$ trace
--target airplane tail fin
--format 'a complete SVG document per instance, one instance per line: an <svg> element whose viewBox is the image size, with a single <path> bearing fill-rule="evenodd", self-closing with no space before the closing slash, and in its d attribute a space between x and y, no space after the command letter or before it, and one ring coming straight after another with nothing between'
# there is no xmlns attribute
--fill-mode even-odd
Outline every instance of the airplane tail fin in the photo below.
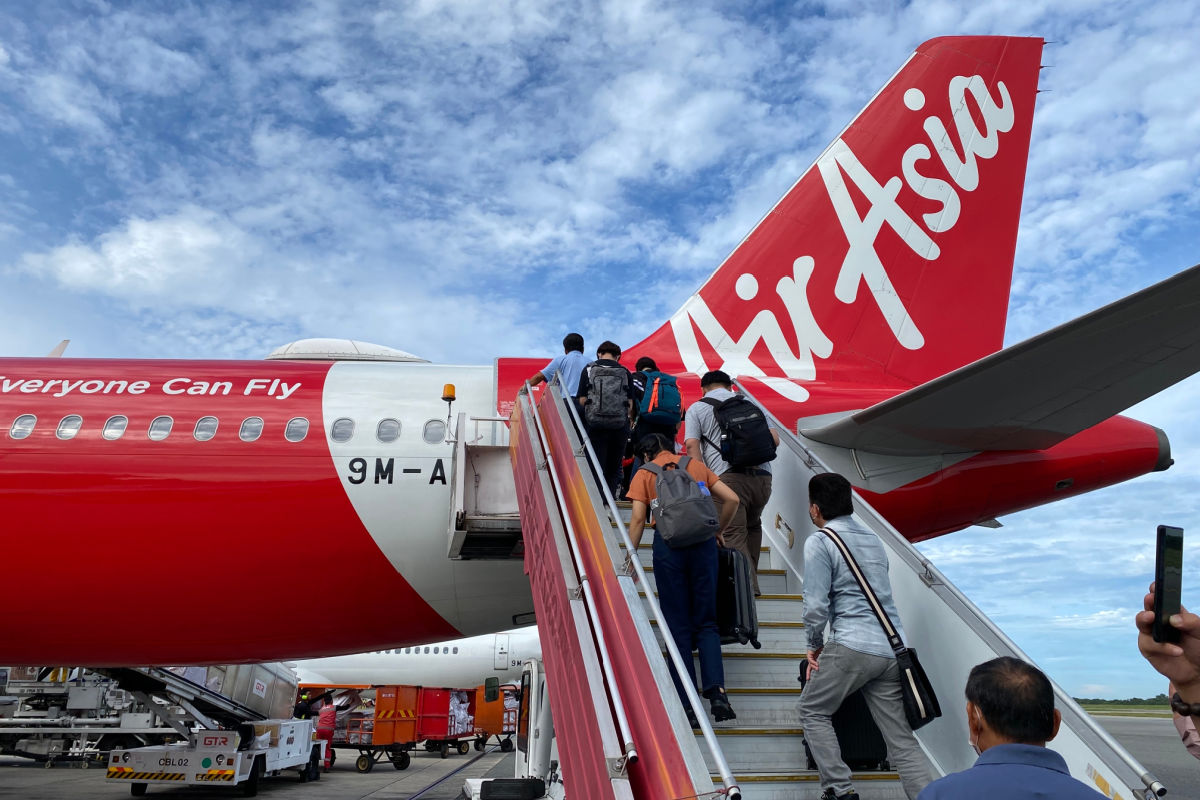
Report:
<svg viewBox="0 0 1200 800"><path fill-rule="evenodd" d="M755 378L791 401L807 400L806 380L907 388L924 382L998 350L1002 345L1043 39L976 36L940 38L926 41L669 322L628 353L653 355L662 368L695 373L721 368L735 377Z"/></svg>

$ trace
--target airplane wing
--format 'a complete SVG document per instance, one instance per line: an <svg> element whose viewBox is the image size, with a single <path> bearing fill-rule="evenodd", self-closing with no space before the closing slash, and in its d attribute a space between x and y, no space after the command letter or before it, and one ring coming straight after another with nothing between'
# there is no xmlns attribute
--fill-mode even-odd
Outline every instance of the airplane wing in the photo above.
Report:
<svg viewBox="0 0 1200 800"><path fill-rule="evenodd" d="M1199 264L1160 283L1030 339L1000 351L824 427L801 430L802 435L827 444L874 453L909 456L999 450L1040 450L1051 446L1122 411L1200 370L1200 268Z"/></svg>

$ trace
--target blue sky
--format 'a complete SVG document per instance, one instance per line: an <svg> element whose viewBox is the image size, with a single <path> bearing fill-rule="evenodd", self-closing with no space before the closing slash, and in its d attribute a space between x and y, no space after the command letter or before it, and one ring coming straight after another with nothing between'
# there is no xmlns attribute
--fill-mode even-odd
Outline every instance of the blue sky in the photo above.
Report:
<svg viewBox="0 0 1200 800"><path fill-rule="evenodd" d="M308 336L348 337L392 345L437 361L486 364L495 355L553 354L564 328L632 344L676 309L922 41L943 34L986 33L1044 36L1049 41L1035 123L1006 340L1018 341L1200 262L1200 22L1187 3L1072 0L1061 2L765 3L489 2L134 3L48 2L0 5L0 353L39 356L69 336L71 356L259 358L281 343ZM921 548L1067 689L1078 696L1153 695L1165 686L1136 654L1132 617L1153 569L1153 530L1159 521L1183 525L1200 542L1200 382L1194 377L1129 412L1169 432L1178 462L1169 472L1002 520L1002 530L963 530ZM1188 546L1185 600L1200 607L1200 547Z"/></svg>

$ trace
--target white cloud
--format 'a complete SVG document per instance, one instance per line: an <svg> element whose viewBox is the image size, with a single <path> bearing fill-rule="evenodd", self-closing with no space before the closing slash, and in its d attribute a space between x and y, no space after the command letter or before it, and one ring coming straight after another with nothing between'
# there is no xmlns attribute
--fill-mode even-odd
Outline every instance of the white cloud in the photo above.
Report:
<svg viewBox="0 0 1200 800"><path fill-rule="evenodd" d="M1076 614L1051 617L1049 621L1052 626L1059 628L1070 628L1093 632L1101 628L1117 628L1128 630L1134 616L1139 609L1114 609L1098 611L1090 614Z"/></svg>
<svg viewBox="0 0 1200 800"><path fill-rule="evenodd" d="M53 122L75 129L85 134L104 139L110 136L109 125L119 117L119 104L106 96L95 86L67 75L52 73L29 75L26 93L32 107Z"/></svg>
<svg viewBox="0 0 1200 800"><path fill-rule="evenodd" d="M255 246L243 232L212 211L191 207L169 216L153 220L131 218L119 229L101 235L93 247L76 242L58 247L46 253L26 255L20 267L30 273L49 275L71 291L93 290L138 302L152 297L157 303L176 304L194 302L203 297L214 298L214 287L227 287L233 274L249 268L255 256Z"/></svg>

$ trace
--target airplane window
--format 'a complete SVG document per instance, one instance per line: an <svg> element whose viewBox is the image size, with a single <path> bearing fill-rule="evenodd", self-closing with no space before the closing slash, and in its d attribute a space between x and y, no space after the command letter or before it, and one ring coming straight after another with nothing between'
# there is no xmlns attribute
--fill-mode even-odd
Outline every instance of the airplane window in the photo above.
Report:
<svg viewBox="0 0 1200 800"><path fill-rule="evenodd" d="M158 416L151 423L148 430L148 438L154 441L160 441L165 439L171 432L173 425L173 419L168 416Z"/></svg>
<svg viewBox="0 0 1200 800"><path fill-rule="evenodd" d="M430 652L430 648L429 647L425 647L424 649L424 653L427 654L431 653Z"/></svg>
<svg viewBox="0 0 1200 800"><path fill-rule="evenodd" d="M412 648L410 647L406 647L404 651L406 655L407 654L411 654Z"/></svg>
<svg viewBox="0 0 1200 800"><path fill-rule="evenodd" d="M285 440L292 442L299 442L306 438L309 428L309 421L305 418L292 418L287 424L285 431Z"/></svg>
<svg viewBox="0 0 1200 800"><path fill-rule="evenodd" d="M264 423L262 417L249 417L244 420L239 431L239 438L243 441L252 442L258 439L262 434Z"/></svg>
<svg viewBox="0 0 1200 800"><path fill-rule="evenodd" d="M10 429L10 437L14 439L22 439L26 438L33 432L36 421L36 417L31 414L24 414L17 417L14 421Z"/></svg>
<svg viewBox="0 0 1200 800"><path fill-rule="evenodd" d="M429 420L425 425L423 431L423 438L425 442L432 444L439 444L444 442L446 431L446 423L440 420Z"/></svg>
<svg viewBox="0 0 1200 800"><path fill-rule="evenodd" d="M206 441L211 440L215 436L218 426L218 421L216 417L210 416L199 418L194 429L194 438L198 441Z"/></svg>
<svg viewBox="0 0 1200 800"><path fill-rule="evenodd" d="M128 423L128 417L121 415L111 417L107 420L102 430L102 435L105 440L115 440L121 438L127 429Z"/></svg>
<svg viewBox="0 0 1200 800"><path fill-rule="evenodd" d="M434 647L433 650L433 654L439 654L440 652L440 648L438 647Z"/></svg>
<svg viewBox="0 0 1200 800"><path fill-rule="evenodd" d="M400 432L400 424L397 420L388 418L380 421L377 428L377 437L380 442L387 443L395 442L399 436Z"/></svg>
<svg viewBox="0 0 1200 800"><path fill-rule="evenodd" d="M453 654L458 654L459 650L459 648L458 647L454 647L453 650Z"/></svg>
<svg viewBox="0 0 1200 800"><path fill-rule="evenodd" d="M330 433L330 437L334 442L343 443L347 442L351 439L354 429L354 421L348 418L339 418L333 422Z"/></svg>
<svg viewBox="0 0 1200 800"><path fill-rule="evenodd" d="M82 417L78 415L68 415L62 419L56 431L56 435L59 439L66 440L72 439L80 430L82 423Z"/></svg>

